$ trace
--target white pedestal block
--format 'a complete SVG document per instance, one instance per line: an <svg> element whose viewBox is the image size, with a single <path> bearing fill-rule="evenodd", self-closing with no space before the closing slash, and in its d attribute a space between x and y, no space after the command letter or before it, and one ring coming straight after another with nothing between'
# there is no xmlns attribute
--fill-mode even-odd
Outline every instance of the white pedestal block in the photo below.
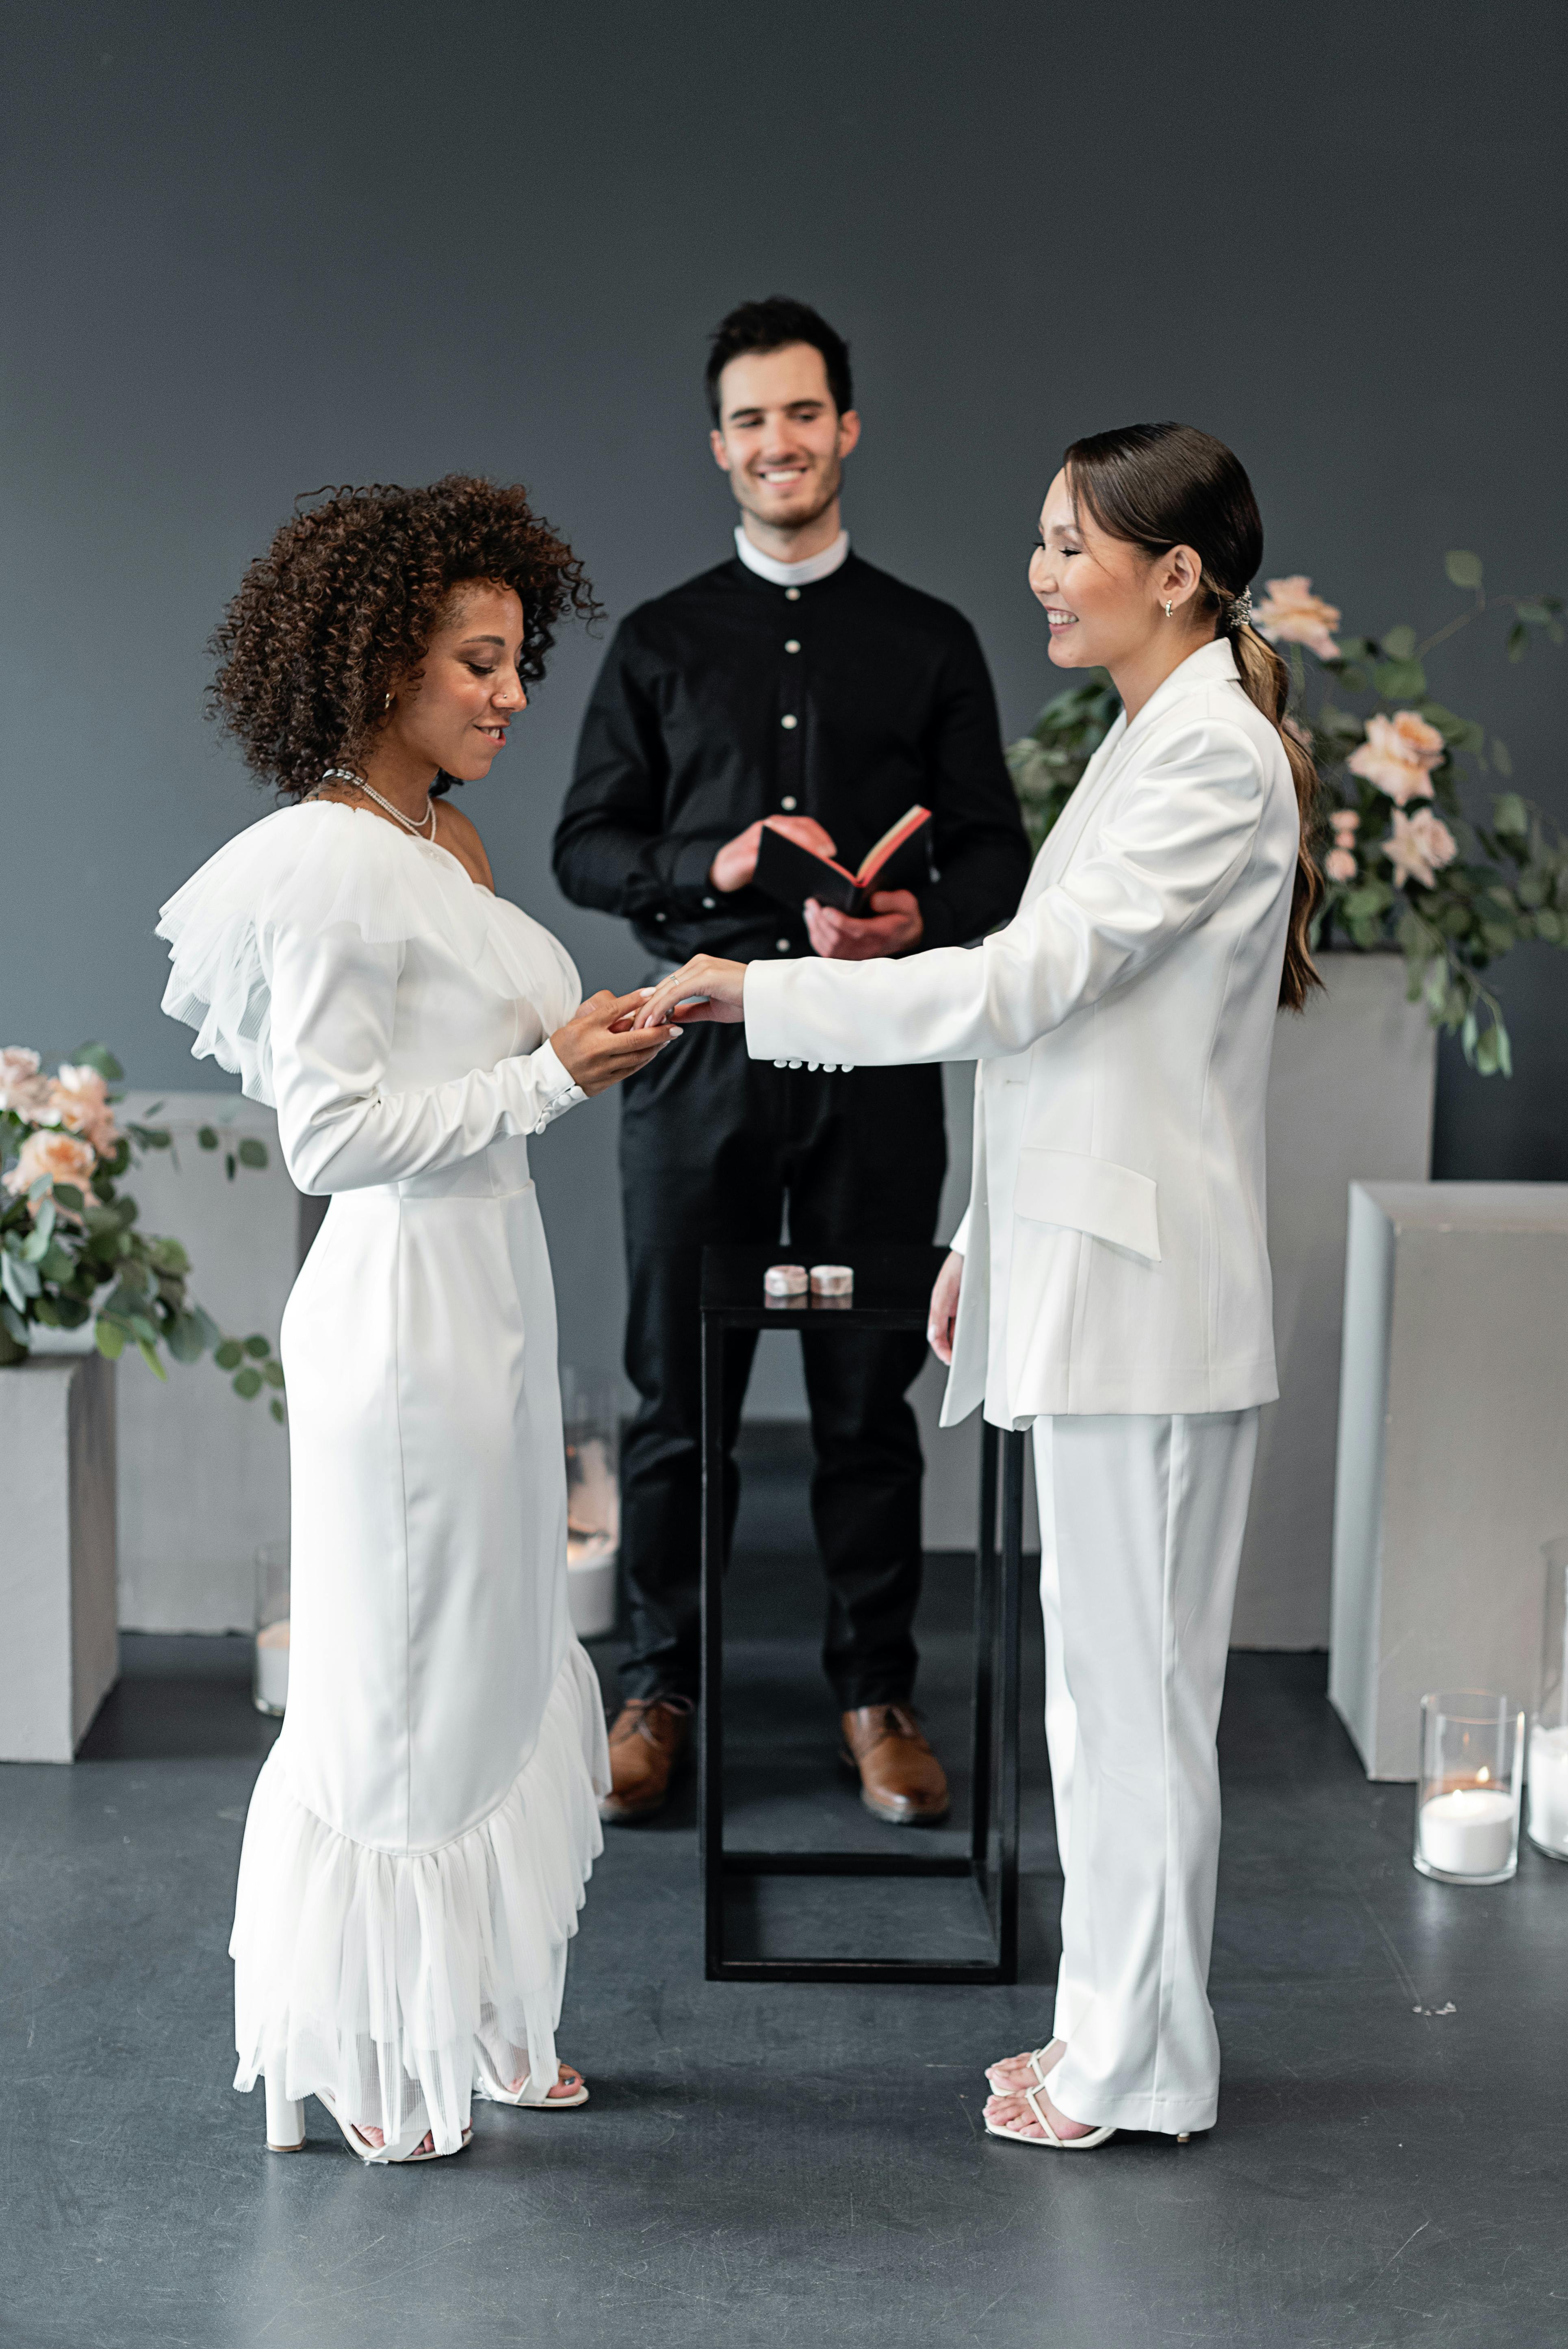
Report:
<svg viewBox="0 0 1568 2349"><path fill-rule="evenodd" d="M1568 1327L1568 1185L1357 1184L1351 1189L1334 1534L1330 1695L1373 1778L1412 1780L1418 1774L1418 1705L1427 1690L1487 1688L1528 1709L1536 1694L1543 1585L1542 1542L1568 1532L1568 1412L1564 1412L1563 1332Z"/></svg>
<svg viewBox="0 0 1568 2349"><path fill-rule="evenodd" d="M1406 968L1402 956L1336 953L1319 958L1326 988L1300 1017L1282 1013L1276 1021L1267 1110L1267 1216L1280 1400L1264 1408L1232 1643L1253 1649L1319 1650L1328 1642L1336 1451L1348 1189L1353 1181L1423 1181L1429 1171L1437 1043L1423 1007L1405 1002Z"/></svg>
<svg viewBox="0 0 1568 2349"><path fill-rule="evenodd" d="M120 1621L138 1630L215 1632L253 1629L254 1550L289 1532L288 1435L267 1411L269 1390L248 1402L234 1395L209 1356L190 1366L169 1363L167 1385L128 1354L120 1382ZM283 1309L301 1260L301 1201L284 1166L273 1112L237 1094L128 1095L122 1116L144 1119L157 1099L162 1102L153 1121L173 1133L178 1165L170 1153L150 1154L127 1179L143 1229L177 1236L191 1257L191 1290L229 1335L263 1331L276 1344ZM268 1147L267 1169L239 1168L232 1183L224 1174L223 1154L201 1151L195 1133L211 1123L228 1140L253 1134Z"/></svg>
<svg viewBox="0 0 1568 2349"><path fill-rule="evenodd" d="M113 1367L96 1353L33 1360L0 1370L0 1485L5 1518L0 1547L0 1761L68 1763L118 1673L115 1493L115 1375Z"/></svg>

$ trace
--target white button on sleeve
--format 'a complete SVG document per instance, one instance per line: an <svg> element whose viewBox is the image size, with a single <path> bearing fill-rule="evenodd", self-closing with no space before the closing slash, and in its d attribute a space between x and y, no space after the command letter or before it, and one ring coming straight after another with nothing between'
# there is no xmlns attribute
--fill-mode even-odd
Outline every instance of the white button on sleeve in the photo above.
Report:
<svg viewBox="0 0 1568 2349"><path fill-rule="evenodd" d="M780 722L782 727L785 730L793 730L798 725L798 718L792 713L787 713L782 716Z"/></svg>

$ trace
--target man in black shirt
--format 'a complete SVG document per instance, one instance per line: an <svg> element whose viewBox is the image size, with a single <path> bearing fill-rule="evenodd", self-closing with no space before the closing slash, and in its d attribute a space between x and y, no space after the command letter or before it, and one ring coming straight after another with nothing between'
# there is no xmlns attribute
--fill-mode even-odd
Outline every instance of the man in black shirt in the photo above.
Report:
<svg viewBox="0 0 1568 2349"><path fill-rule="evenodd" d="M854 959L971 941L1014 913L1028 870L1027 845L1004 761L994 694L973 628L954 610L851 554L840 515L841 467L859 438L846 344L805 305L777 299L741 305L716 331L707 370L713 450L741 510L734 558L636 610L617 629L589 706L552 857L560 886L573 902L625 916L662 972L702 950L738 959L810 953ZM702 1025L624 1088L620 1149L630 1298L625 1363L642 1401L624 1450L622 1540L634 1628L604 1817L645 1817L662 1804L696 1695L700 1485L699 1272L705 1244L778 1243L787 1200L791 1259L844 1259L868 1241L931 1241L946 1164L940 1071L934 1066L809 1072L751 1063L741 1028ZM912 1631L921 1578L921 1448L905 1392L924 1359L919 1337L845 1335L801 1340L816 1456L811 1506L830 1591L823 1663L842 1709L843 1750L872 1813L893 1824L934 1823L949 1807L944 1772L909 1709L918 1660ZM864 919L813 904L789 910L751 885L763 821L851 867L913 802L929 807L930 876L916 888L876 895ZM725 1469L730 1525L738 1497L732 1452L748 1362L735 1337Z"/></svg>

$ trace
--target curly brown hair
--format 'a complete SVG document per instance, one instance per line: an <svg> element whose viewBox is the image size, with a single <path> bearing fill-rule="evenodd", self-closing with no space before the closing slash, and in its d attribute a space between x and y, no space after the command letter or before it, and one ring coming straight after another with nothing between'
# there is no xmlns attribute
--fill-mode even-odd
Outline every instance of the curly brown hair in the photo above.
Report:
<svg viewBox="0 0 1568 2349"><path fill-rule="evenodd" d="M315 789L325 769L363 753L396 683L416 675L453 588L469 581L511 588L521 602L526 634L519 668L526 684L538 683L562 613L591 620L601 614L578 557L532 509L522 487L453 473L425 488L332 486L304 495L265 554L253 562L210 645L220 664L208 697L210 713L240 742L247 766L284 792L303 795Z"/></svg>

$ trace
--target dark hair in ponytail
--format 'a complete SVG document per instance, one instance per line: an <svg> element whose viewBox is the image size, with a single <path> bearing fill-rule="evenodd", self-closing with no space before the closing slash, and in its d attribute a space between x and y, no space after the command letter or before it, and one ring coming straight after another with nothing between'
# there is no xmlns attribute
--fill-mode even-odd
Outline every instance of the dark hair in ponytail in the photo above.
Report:
<svg viewBox="0 0 1568 2349"><path fill-rule="evenodd" d="M1229 636L1243 685L1249 697L1279 732L1294 781L1300 819L1300 843L1280 995L1281 1008L1301 1010L1311 990L1323 985L1310 954L1309 932L1323 885L1312 853L1319 779L1309 750L1285 725L1291 677L1282 658L1235 607L1262 564L1264 541L1260 513L1245 471L1230 449L1212 436L1188 425L1164 423L1122 428L1078 440L1067 450L1064 462L1071 492L1105 532L1157 557L1181 543L1199 555L1202 573L1193 611L1214 616L1216 636Z"/></svg>

